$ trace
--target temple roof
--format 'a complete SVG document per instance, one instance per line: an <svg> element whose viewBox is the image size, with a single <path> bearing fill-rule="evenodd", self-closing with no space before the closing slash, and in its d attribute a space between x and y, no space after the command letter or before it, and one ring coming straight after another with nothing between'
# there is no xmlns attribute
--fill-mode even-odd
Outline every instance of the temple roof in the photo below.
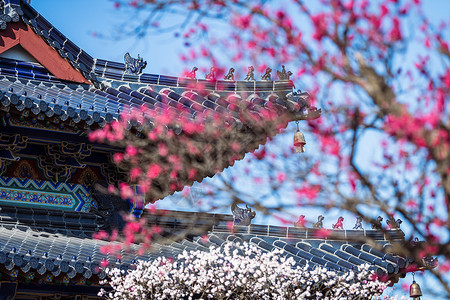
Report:
<svg viewBox="0 0 450 300"><path fill-rule="evenodd" d="M319 117L320 112L316 110L309 111L304 109L309 107L309 97L307 93L292 93L292 82L215 82L148 74L136 75L136 82L115 80L105 77L100 78L96 81L97 87L87 84L78 84L59 80L42 67L34 63L14 61L6 58L0 58L0 100L3 107L16 109L20 112L32 111L29 115L46 119L58 117L62 121L67 122L73 127L83 125L87 128L95 123L101 126L118 119L121 113L125 108L146 106L153 109L163 109L167 107L188 112L193 118L196 114L208 111L226 111L235 112L230 107L229 98L238 98L244 100L257 111L258 106L263 107L269 103L291 112L293 120ZM200 85L204 88L203 95L196 93ZM119 76L123 72L123 68L116 71Z"/></svg>
<svg viewBox="0 0 450 300"><path fill-rule="evenodd" d="M91 142L87 138L88 133L117 119L130 108L145 108L158 112L170 109L178 119L194 119L205 114L217 112L226 114L226 123L233 128L233 136L225 137L240 145L238 153L222 147L212 154L213 161L205 162L203 167L199 162L203 160L197 157L191 162L199 167L195 178L178 178L176 191L192 183L214 175L266 142L267 138L275 135L292 120L305 120L319 118L321 111L313 106L307 93L293 90L294 86L283 66L281 80L272 80L269 76L263 75L264 80L253 80L256 76L249 80L220 80L211 75L206 79L197 79L191 74L186 77L175 77L141 72L144 63L142 59L134 59L127 53L124 58L125 63L115 62L94 58L71 41L25 1L15 0L4 0L0 12L0 137L5 141L18 140L17 136L24 136L21 145L0 146L0 170L4 161L17 161L23 158L39 160L39 165L57 165L60 169L54 171L45 170L46 180L70 182L70 170L88 167L102 167L102 174L118 174L122 181L126 179L112 163L111 154L124 149ZM174 190L155 182L148 197L153 201L171 194ZM141 130L151 130L152 126L150 119L143 124L131 120L128 128L138 135ZM253 119L269 124L265 115L267 111L275 112L277 124L272 119L272 124L265 129L254 125ZM81 147L87 149L86 153L75 159L63 149L77 149ZM111 184L118 181L109 177L101 179ZM112 166L113 172L105 171L106 166ZM243 115L253 116L244 120ZM210 140L200 141L207 145ZM44 161L50 155L52 160ZM176 128L177 134L183 130Z"/></svg>
<svg viewBox="0 0 450 300"><path fill-rule="evenodd" d="M6 44L0 48L0 54L19 46L36 58L37 62L13 60L6 58L0 59L0 70L1 78L0 89L3 93L2 102L4 107L12 106L20 110L31 109L34 115L44 114L49 117L58 116L63 121L90 126L95 123L101 126L117 118L125 107L139 107L144 105L156 109L169 106L175 109L183 108L192 115L209 110L214 111L230 110L229 97L236 97L258 107L270 102L292 113L292 119L305 119L318 117L321 112L314 109L310 112L304 110L310 105L307 93L292 93L293 82L285 79L278 81L246 81L197 79L142 73L129 74L124 63L110 61L94 58L72 42L27 3L19 0L6 0L3 9L3 18L0 27L3 31L2 38ZM61 61L55 59L51 61L47 57L56 54L74 70L62 69ZM45 42L46 48L35 41L28 46L26 40L37 38ZM75 72L68 80L66 73ZM37 57L44 51L45 57ZM81 80L76 73L82 74ZM9 38L14 41L8 43ZM22 37L24 31L27 35Z"/></svg>
<svg viewBox="0 0 450 300"><path fill-rule="evenodd" d="M284 249L283 256L292 257L298 266L321 266L340 272L354 270L357 266L368 263L378 275L386 275L395 281L407 272L407 267L415 261L398 256L388 251L392 243L404 243L404 233L400 230L391 230L389 234L390 243L386 238L386 234L377 230L330 230L327 237L323 236L321 230L267 225L233 226L231 233L228 225L233 216L171 211L165 211L143 217L151 224L160 226L162 230L161 237L152 242L151 250L142 255L138 254L139 246L135 244L126 247L119 242L109 242L92 238L91 235L99 230L104 223L98 221L99 216L93 213L67 212L56 214L54 210L36 209L28 212L32 217L25 217L26 209L0 206L0 263L2 272L7 273L13 270L22 270L12 275L25 277L34 272L33 278L47 278L49 285L57 278L72 284L79 284L88 280L95 284L106 276L103 267L105 262L111 267L116 267L126 270L133 267L137 260L152 260L161 256L175 258L185 250L194 250L209 251L209 246L222 247L226 241L232 242L235 248L239 248L239 243L246 242L255 245L264 252L279 249ZM120 250L115 252L102 253L101 248L108 245L112 248L118 246ZM379 249L362 241L368 239L372 240ZM94 222L101 226L93 226Z"/></svg>

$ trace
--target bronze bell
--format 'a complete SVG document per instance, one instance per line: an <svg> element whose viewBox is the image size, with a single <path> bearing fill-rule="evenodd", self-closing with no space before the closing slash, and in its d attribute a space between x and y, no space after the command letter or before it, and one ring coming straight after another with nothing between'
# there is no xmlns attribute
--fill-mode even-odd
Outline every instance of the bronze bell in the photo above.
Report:
<svg viewBox="0 0 450 300"><path fill-rule="evenodd" d="M302 132L301 133L298 127L298 121L297 123L297 131L294 135L294 146L296 147L295 152L297 153L301 153L305 152L305 151L304 147L306 143L305 138Z"/></svg>
<svg viewBox="0 0 450 300"><path fill-rule="evenodd" d="M410 297L414 299L421 299L419 298L423 295L422 294L419 284L416 283L414 279L413 282L410 287Z"/></svg>

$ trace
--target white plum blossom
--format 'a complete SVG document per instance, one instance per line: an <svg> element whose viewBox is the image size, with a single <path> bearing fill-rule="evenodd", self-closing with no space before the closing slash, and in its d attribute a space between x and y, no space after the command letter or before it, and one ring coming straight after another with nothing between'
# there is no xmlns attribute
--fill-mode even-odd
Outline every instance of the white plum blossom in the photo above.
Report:
<svg viewBox="0 0 450 300"><path fill-rule="evenodd" d="M287 258L283 256L283 250L276 250L269 252L265 252L253 245L247 243L241 244L235 244L227 242L221 247L210 247L209 252L201 251L185 251L178 256L178 260L160 257L152 261L139 261L133 269L126 272L116 269L106 269L110 280L104 281L114 289L110 292L102 290L99 295L115 300L168 299L328 299L370 299L379 298L389 283L377 281L372 271L369 271L369 265L364 265L359 267L356 275L351 271L347 273L332 271L321 267L310 268L306 266L297 265L292 257Z"/></svg>

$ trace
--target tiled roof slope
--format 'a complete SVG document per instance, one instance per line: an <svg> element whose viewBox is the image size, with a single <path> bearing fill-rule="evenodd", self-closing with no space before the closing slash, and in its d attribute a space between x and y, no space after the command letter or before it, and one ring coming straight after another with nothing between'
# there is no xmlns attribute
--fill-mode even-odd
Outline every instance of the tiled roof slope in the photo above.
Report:
<svg viewBox="0 0 450 300"><path fill-rule="evenodd" d="M239 248L239 243L246 242L255 245L264 252L276 249L285 249L283 256L292 257L298 265L321 266L341 272L353 270L359 265L368 263L380 275L386 275L394 279L404 275L405 269L414 261L378 250L362 242L351 242L355 239L370 238L387 251L390 245L381 231L367 230L331 230L330 238L320 237L318 230L264 225L234 226L232 234L227 225L232 216L222 215L198 214L194 217L195 223L204 231L186 235L180 238L180 234L187 229L188 220L193 218L192 214L179 212L165 212L164 216L147 216L149 222L160 225L164 231L163 236L166 243L155 241L150 251L143 255L137 255L138 245L133 245L126 250L118 251L122 259L117 260L117 253L102 254L100 248L109 244L105 241L93 239L90 235L99 230L99 217L94 214L77 212L54 215L54 211L40 209L30 211L31 217L25 218L21 209L2 206L0 212L0 272L25 277L32 273L36 274L32 278L58 278L68 284L78 284L88 279L94 284L107 275L100 266L103 260L110 265L126 270L133 267L136 260L151 260L162 256L175 258L185 250L194 250L209 251L210 246L222 246L226 242L232 242L234 248ZM395 242L403 242L403 231L392 229L390 238ZM117 242L111 242L112 246L124 246Z"/></svg>
<svg viewBox="0 0 450 300"><path fill-rule="evenodd" d="M309 98L306 93L298 94L292 92L293 84L290 80L276 81L236 81L193 79L144 73L139 75L125 74L125 64L93 58L67 38L28 4L24 1L16 0L3 0L3 12L0 24L0 29L5 29L8 23L22 21L26 24L61 56L65 59L88 80L94 85L77 84L59 80L39 64L0 59L1 89L3 93L2 103L6 108L11 105L19 110L30 109L34 115L44 114L48 116L58 116L62 121L69 120L73 125L81 122L85 126L90 126L95 123L101 126L117 118L122 110L127 106L138 107L145 105L156 110L167 106L173 109L184 108L191 116L204 111L231 111L229 99L236 98L246 102L252 110L257 111L257 107L272 103L277 107L292 112L292 119L305 119L319 117L320 111L309 108ZM205 92L197 93L200 88Z"/></svg>
<svg viewBox="0 0 450 300"><path fill-rule="evenodd" d="M24 207L5 205L0 205L0 221L1 225L7 228L16 228L22 230L32 229L33 230L46 232L50 234L54 234L58 233L66 235L72 235L82 237L91 237L93 232L97 232L105 227L105 219L100 216L95 214L72 211L66 211L54 209L50 209L31 207Z"/></svg>

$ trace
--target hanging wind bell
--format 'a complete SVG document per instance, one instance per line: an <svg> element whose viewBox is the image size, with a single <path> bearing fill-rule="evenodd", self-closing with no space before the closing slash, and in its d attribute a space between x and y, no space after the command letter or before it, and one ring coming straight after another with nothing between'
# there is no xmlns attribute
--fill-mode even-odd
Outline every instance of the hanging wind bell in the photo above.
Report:
<svg viewBox="0 0 450 300"><path fill-rule="evenodd" d="M412 274L413 278L413 282L410 287L410 296L412 299L419 300L422 295L422 293L419 284L416 283L414 279L414 271Z"/></svg>
<svg viewBox="0 0 450 300"><path fill-rule="evenodd" d="M294 135L294 142L295 152L297 153L301 153L305 152L304 145L305 147L306 142L303 134L299 129L299 124L298 126L299 121L296 121L297 127L297 131Z"/></svg>

